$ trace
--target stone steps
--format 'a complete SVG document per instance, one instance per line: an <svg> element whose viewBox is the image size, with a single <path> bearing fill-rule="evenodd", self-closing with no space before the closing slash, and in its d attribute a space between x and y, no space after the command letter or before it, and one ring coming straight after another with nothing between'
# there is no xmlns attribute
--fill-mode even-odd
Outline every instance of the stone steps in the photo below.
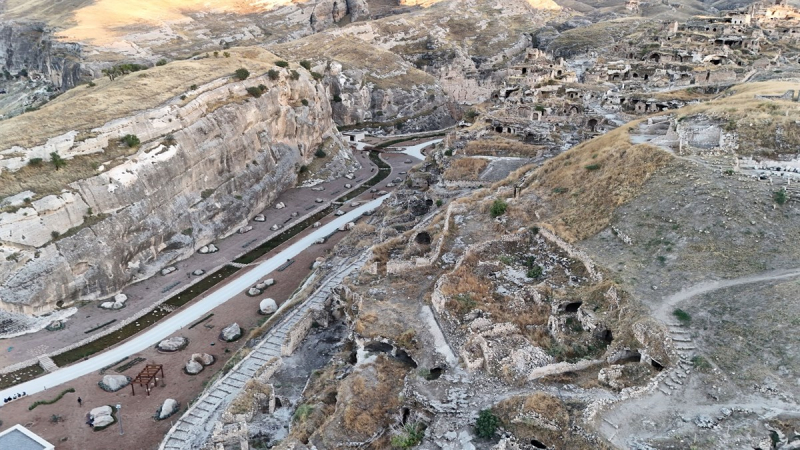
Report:
<svg viewBox="0 0 800 450"><path fill-rule="evenodd" d="M44 371L51 373L59 369L59 367L55 364L51 358L45 355L42 355L38 357L39 364Z"/></svg>

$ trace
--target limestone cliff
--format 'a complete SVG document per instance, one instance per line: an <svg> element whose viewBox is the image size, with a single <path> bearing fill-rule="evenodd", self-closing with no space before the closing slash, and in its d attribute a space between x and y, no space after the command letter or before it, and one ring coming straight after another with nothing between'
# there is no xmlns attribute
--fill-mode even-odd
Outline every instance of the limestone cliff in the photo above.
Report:
<svg viewBox="0 0 800 450"><path fill-rule="evenodd" d="M69 183L60 193L37 198L31 191L4 199L0 224L0 308L27 313L42 313L78 300L105 298L132 282L149 277L163 267L192 253L195 249L229 233L272 202L282 190L295 184L297 169L311 159L316 148L325 140L341 146L332 118L326 88L301 69L300 79L293 80L285 68L277 81L264 74L239 81L231 77L218 78L193 90L193 98L174 98L162 105L113 120L91 130L89 137L78 141L74 130L49 140L48 144L28 148L14 147L14 155L24 160L57 148L64 157L108 151L125 135L134 134L143 142L135 153L98 167L96 175ZM247 94L245 89L262 85L267 89L259 99ZM65 170L81 164L79 155Z"/></svg>

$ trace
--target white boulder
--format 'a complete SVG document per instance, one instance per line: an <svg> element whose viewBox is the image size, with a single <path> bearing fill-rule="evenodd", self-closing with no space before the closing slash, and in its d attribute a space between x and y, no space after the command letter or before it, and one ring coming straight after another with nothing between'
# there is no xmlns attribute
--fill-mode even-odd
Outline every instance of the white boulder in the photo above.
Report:
<svg viewBox="0 0 800 450"><path fill-rule="evenodd" d="M102 384L111 391L117 391L123 388L129 384L128 378L123 375L105 375L102 380Z"/></svg>
<svg viewBox="0 0 800 450"><path fill-rule="evenodd" d="M254 227L249 225L239 229L238 232L240 234L244 234L252 230L253 228Z"/></svg>
<svg viewBox="0 0 800 450"><path fill-rule="evenodd" d="M179 350L185 347L188 343L188 338L181 336L176 336L162 340L157 346L157 350L165 352L174 352Z"/></svg>
<svg viewBox="0 0 800 450"><path fill-rule="evenodd" d="M253 287L247 291L247 295L250 296L257 296L261 294L262 292L260 289Z"/></svg>
<svg viewBox="0 0 800 450"><path fill-rule="evenodd" d="M213 364L215 360L213 356L209 354L205 353L196 353L191 355L191 360L199 363L204 366L207 366Z"/></svg>
<svg viewBox="0 0 800 450"><path fill-rule="evenodd" d="M226 327L220 332L220 339L227 342L231 342L236 340L241 337L242 333L241 327L236 322Z"/></svg>
<svg viewBox="0 0 800 450"><path fill-rule="evenodd" d="M321 224L320 222L316 222L311 226L314 228L318 228L322 225Z"/></svg>
<svg viewBox="0 0 800 450"><path fill-rule="evenodd" d="M194 360L191 360L186 364L185 369L188 374L195 375L199 373L204 369L203 365L198 362Z"/></svg>
<svg viewBox="0 0 800 450"><path fill-rule="evenodd" d="M106 405L94 408L90 411L90 417L96 418L105 415L111 416L112 410L111 406Z"/></svg>
<svg viewBox="0 0 800 450"><path fill-rule="evenodd" d="M173 266L169 266L161 270L161 274L163 275L167 275L172 273L176 271L177 269L177 268Z"/></svg>
<svg viewBox="0 0 800 450"><path fill-rule="evenodd" d="M281 202L280 202L275 205L275 209L282 209L286 207L285 203Z"/></svg>
<svg viewBox="0 0 800 450"><path fill-rule="evenodd" d="M127 301L128 297L126 294L123 294L121 293L114 296L114 302L117 303L123 304Z"/></svg>
<svg viewBox="0 0 800 450"><path fill-rule="evenodd" d="M259 305L260 310L262 314L274 314L277 310L277 304L275 300L270 298L268 298L261 301Z"/></svg>
<svg viewBox="0 0 800 450"><path fill-rule="evenodd" d="M159 416L159 420L165 419L175 413L179 407L178 402L173 399L169 398L165 400L160 409Z"/></svg>
<svg viewBox="0 0 800 450"><path fill-rule="evenodd" d="M256 222L265 222L266 220L266 219L265 215L261 214L259 214L255 216L253 220Z"/></svg>

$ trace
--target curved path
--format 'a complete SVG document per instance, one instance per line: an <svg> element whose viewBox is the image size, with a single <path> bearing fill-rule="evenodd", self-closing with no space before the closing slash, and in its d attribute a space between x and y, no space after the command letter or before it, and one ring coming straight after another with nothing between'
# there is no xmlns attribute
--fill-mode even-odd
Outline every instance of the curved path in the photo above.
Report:
<svg viewBox="0 0 800 450"><path fill-rule="evenodd" d="M235 278L211 294L181 311L169 316L141 334L134 337L122 344L79 363L55 371L35 379L12 387L0 392L0 398L5 398L21 392L33 394L67 382L100 369L119 360L120 355L129 355L143 350L168 337L185 326L189 325L213 309L255 284L266 275L272 272L288 260L296 256L319 239L337 231L339 227L357 219L364 213L378 208L388 196L388 194L356 208L313 231L284 250L245 273Z"/></svg>
<svg viewBox="0 0 800 450"><path fill-rule="evenodd" d="M423 149L431 145L436 144L444 140L440 138L420 143L415 145L409 146L403 146L389 147L394 148L403 149L399 152L413 157L421 160L425 160L425 155L420 151Z"/></svg>
<svg viewBox="0 0 800 450"><path fill-rule="evenodd" d="M671 314L671 309L679 303L696 296L717 290L740 285L766 281L777 280L796 277L800 276L800 268L787 269L772 271L756 275L751 275L738 278L724 280L706 281L684 289L670 296L665 298L661 305L654 311L654 316L663 322L667 322Z"/></svg>

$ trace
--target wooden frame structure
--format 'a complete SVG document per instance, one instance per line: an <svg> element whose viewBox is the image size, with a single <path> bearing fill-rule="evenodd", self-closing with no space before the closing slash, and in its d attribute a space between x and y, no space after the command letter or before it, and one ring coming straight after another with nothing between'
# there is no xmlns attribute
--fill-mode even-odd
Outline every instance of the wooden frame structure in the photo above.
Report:
<svg viewBox="0 0 800 450"><path fill-rule="evenodd" d="M153 380L158 380L157 376L160 371L161 375L161 378L164 379L163 365L157 364L147 364L142 370L131 382L132 395L135 395L134 383L145 387L148 397L151 389L150 384Z"/></svg>

